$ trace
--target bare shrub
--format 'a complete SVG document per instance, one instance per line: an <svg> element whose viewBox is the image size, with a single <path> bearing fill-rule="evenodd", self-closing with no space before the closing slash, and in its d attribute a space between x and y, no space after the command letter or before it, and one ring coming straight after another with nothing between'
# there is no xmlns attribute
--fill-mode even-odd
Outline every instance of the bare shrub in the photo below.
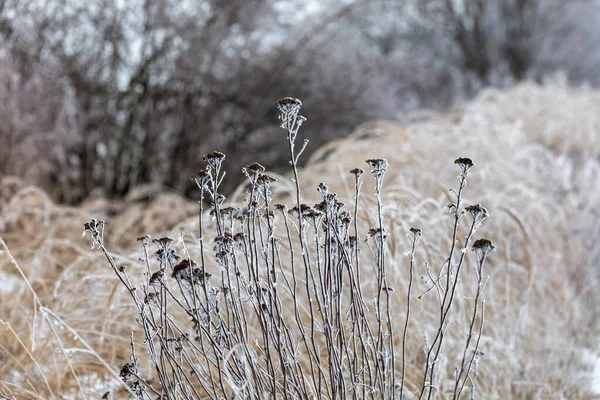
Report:
<svg viewBox="0 0 600 400"><path fill-rule="evenodd" d="M382 193L388 162L383 159L367 159L375 185L374 227L361 234L356 223L363 171L355 168L355 203L349 212L323 182L317 188L323 200L313 206L303 204L297 164L308 142L299 142L299 130L305 118L299 114L301 102L293 97L277 101L282 128L286 130L295 185L294 205L273 204L272 191L277 179L264 173L264 167L254 163L243 170L249 181L244 210L225 206L225 197L219 190L224 177L224 153L212 152L203 157L208 166L191 177L200 188L199 238L200 252L194 261L185 246L181 256L172 247L175 239L168 237L154 240L158 269L150 261L150 236L140 237L146 269L140 282L117 263L104 244L104 222L93 219L84 225L84 233L92 236L92 246L101 249L114 272L132 297L139 314L137 318L157 381L153 386L140 374L132 335L131 360L121 368L121 378L139 399L155 395L168 398L230 397L255 398L269 397L386 398L403 397L406 373L405 348L410 316L407 310L402 340L398 340L397 315L392 304L404 297L388 276L388 234L384 228ZM447 257L440 267L428 269L427 290L420 297L431 291L438 295L440 315L429 322L437 327L437 332L428 346L422 382L410 382L411 389L431 399L446 377L439 367L444 342L463 267L476 230L489 215L487 210L479 205L464 206L463 193L473 162L467 158L458 158L455 162L459 169L459 185L448 208L453 213L452 241ZM481 239L472 244L476 254L476 291L466 344L454 378L453 398L459 398L466 387L474 394L479 351L484 322L483 303L480 296L484 286L484 262L494 247L488 239ZM209 200L215 231L207 231L204 220L203 203ZM412 228L411 265L422 230ZM399 380L395 354L396 347L402 347L402 376ZM460 222L466 219L466 238ZM373 268L368 278L365 262ZM214 253L206 247L214 240ZM184 321L191 318L191 326Z"/></svg>
<svg viewBox="0 0 600 400"><path fill-rule="evenodd" d="M358 125L370 119L395 119L416 108L446 109L490 85L502 87L523 79L542 80L546 74L563 69L572 82L598 84L597 21L600 9L595 2L522 0L458 1L355 1L351 2L323 1L315 8L294 0L226 1L204 0L189 4L178 1L88 1L84 7L76 0L46 2L7 0L0 5L0 40L2 44L2 80L6 98L1 107L3 121L0 133L3 154L0 169L4 174L17 175L47 190L54 200L74 205L93 194L122 199L133 187L147 183L162 184L190 196L197 196L196 188L185 177L193 172L199 156L217 147L228 153L233 171L253 162L256 152L266 167L278 171L286 169L285 145L271 141L273 112L262 105L291 91L304 99L311 117L305 134L311 139L310 153L329 140L347 135ZM231 192L243 179L235 175L225 182L224 191Z"/></svg>

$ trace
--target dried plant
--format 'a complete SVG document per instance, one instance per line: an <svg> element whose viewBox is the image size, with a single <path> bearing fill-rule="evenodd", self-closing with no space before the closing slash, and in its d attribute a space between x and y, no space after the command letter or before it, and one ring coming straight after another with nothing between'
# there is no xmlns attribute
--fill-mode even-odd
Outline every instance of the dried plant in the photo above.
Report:
<svg viewBox="0 0 600 400"><path fill-rule="evenodd" d="M277 180L256 163L242 169L247 179L243 209L228 206L220 188L225 176L225 154L215 151L203 157L207 167L190 177L199 187L198 251L193 258L184 241L166 237L151 241L155 248L152 258L150 236L141 236L143 276L132 276L126 267L120 266L104 244L105 222L93 219L84 225L84 234L90 234L93 248L99 248L135 304L137 329L142 332L144 352L136 351L132 332L130 360L121 367L120 375L132 395L140 399L159 397L167 399L228 398L259 399L268 398L393 399L409 398L406 388L407 369L423 371L417 398L435 398L440 380L451 379L454 383L452 397L457 400L467 390L474 399L484 317L485 261L495 246L486 238L472 242L477 229L489 214L480 204L464 207L463 193L473 162L467 158L456 159L460 172L453 202L447 205L453 216L452 240L446 259L438 269L426 266L428 286L419 301L430 301L426 293L437 293L439 316L428 321L437 332L427 347L423 365L407 364L406 343L409 330L425 331L423 326L410 325L413 277L420 265L416 258L418 242L427 236L418 228L410 228L410 261L402 271L388 270L390 260L384 195L384 178L390 166L385 159L367 159L374 184L374 208L360 212L372 212L375 225L366 232L360 232L358 221L363 170L356 168L349 172L354 176L354 203L349 210L323 182L316 188L322 200L314 205L303 204L297 164L309 141L297 143L299 130L305 119L300 113L302 103L296 98L285 98L275 103L280 113L281 128L286 130L295 197L289 206L273 202ZM453 376L449 377L438 367L449 325L469 246L475 251L475 294L468 324L468 335ZM410 282L406 294L391 285L390 274L405 274ZM143 377L138 366L144 356L154 372ZM468 218L465 238L461 222ZM397 308L404 303L404 315ZM396 320L402 319L400 330Z"/></svg>
<svg viewBox="0 0 600 400"><path fill-rule="evenodd" d="M298 172L302 188L301 209L306 215L306 242L313 268L317 270L313 220L321 210L311 205L323 202L323 193L337 193L350 215L350 244L360 295L368 309L367 321L376 339L377 247L379 239L374 177L356 167L358 159L386 159L388 163L381 194L388 287L382 290L391 294L397 398L418 398L425 370L425 357L438 331L441 301L435 283L451 245L455 208L444 213L445 205L457 200L443 189L461 167L449 168L452 160L467 152L480 163L469 171L467 190L462 195L465 213L461 218L455 265L474 214L482 218L486 212L469 205L481 202L494 216L483 221L476 234L493 240L499 251L484 262L478 310L474 308L478 287L478 256L488 252L474 238L461 271L440 356L434 364L435 398L470 398L564 398L581 400L597 398L598 298L597 262L599 163L595 113L589 113L599 99L592 89L575 89L555 83L545 86L525 83L507 91L489 90L454 115L417 114L403 124L375 121L362 125L353 135L319 149ZM189 280L203 280L199 266L205 265L209 287L222 287L220 266L213 240L218 226L207 195L202 207L203 241L198 236L198 204L175 193L138 188L121 202L98 198L74 208L53 203L43 191L14 178L2 176L0 186L0 394L11 399L124 399L137 378L159 391L163 389L146 349L145 334L133 317L138 309L129 292L106 264L103 252L82 245L80 224L93 215L98 219L91 227L101 230L104 246L109 248L118 270L126 272L140 298L146 271L160 285L160 260L152 254L160 247L146 233L175 238L169 247L178 257L162 276L179 299L178 279L186 292ZM298 293L298 311L310 344L310 324L295 198L296 186L291 178L253 164L245 169L253 180L264 174L260 184L269 184L275 234L285 276ZM227 198L221 209L226 220L246 214L250 182ZM185 333L194 331L192 318L168 296L168 313ZM369 381L369 370L361 365L361 337L349 337L359 382ZM282 316L292 331L298 331L290 292L280 292ZM317 316L315 340L323 366L328 361L317 300L310 291ZM310 388L314 387L302 335L298 332L298 357ZM247 337L262 338L261 327L252 308L246 315ZM122 367L135 361L135 374L125 382L119 377ZM419 226L422 234L413 252L414 233L410 226ZM362 385L355 397L378 397ZM344 281L341 306L352 302ZM238 218L233 240L243 244ZM221 168L235 171L230 153ZM160 297L150 294L148 300L156 312ZM144 259L143 245L149 246L150 272ZM201 398L211 397L193 379ZM208 179L203 169L191 183ZM483 334L479 335L484 299L485 315ZM303 131L312 127L303 124L297 147L301 149ZM290 249L295 251L294 275L290 263ZM284 212L292 235L288 243ZM276 287L286 282L279 270ZM383 326L386 322L385 304L381 304ZM356 181L368 189L356 193ZM355 318L357 332L365 322ZM327 252L321 247L321 267ZM130 331L136 348L132 355ZM279 141L289 148L283 133ZM146 388L152 399L159 396Z"/></svg>

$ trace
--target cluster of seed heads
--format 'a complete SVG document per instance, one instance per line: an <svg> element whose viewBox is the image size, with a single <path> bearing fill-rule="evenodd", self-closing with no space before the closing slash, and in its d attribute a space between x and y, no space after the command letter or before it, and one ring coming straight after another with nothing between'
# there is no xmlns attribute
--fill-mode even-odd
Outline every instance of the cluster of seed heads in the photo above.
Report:
<svg viewBox="0 0 600 400"><path fill-rule="evenodd" d="M393 302L398 291L389 285L387 258L389 233L382 205L383 180L390 166L385 159L366 159L375 182L376 225L361 234L357 219L363 169L351 169L355 184L354 212L345 210L346 205L322 182L316 189L322 199L311 206L301 202L297 163L308 142L299 151L294 147L298 131L305 119L300 113L302 102L287 96L276 103L282 128L286 130L296 190L295 204L271 203L277 180L259 163L249 164L241 170L248 180L244 207L225 206L226 197L218 190L225 176L223 169L225 154L215 151L202 157L207 166L190 177L200 189L199 238L200 254L194 261L188 252L182 237L179 243L185 250L178 254L174 239L168 236L153 240L148 235L138 238L145 254L139 260L147 265L142 284L133 285L126 268L117 266L103 243L104 221L92 219L84 225L84 234L92 235L92 246L102 250L138 308L137 322L145 335L144 342L157 379L151 384L141 378L132 337L130 360L121 367L119 375L138 400L150 398L150 393L164 399L227 398L261 399L264 393L293 398L403 398L406 378L406 342L410 324L411 292L417 245L423 235L421 229L413 227L406 234L411 239L409 277L404 328L401 336L394 332L392 317L399 315ZM438 291L442 305L437 336L424 344L426 359L422 384L415 383L421 400L428 392L430 398L435 394L444 337L465 253L454 254L454 244L446 261L436 273L426 264L428 289L419 299L431 291ZM495 247L489 239L478 239L471 245L478 262L478 289L463 359L456 370L454 396L458 399L478 362L479 340L471 342L470 338L477 333L480 338L483 325L483 310L479 331L475 332L474 323L478 315L483 263ZM462 191L474 162L468 158L458 158L455 162L460 171L458 190L452 190L457 199L447 207L455 212L453 237L457 237L458 221L464 215L471 215L471 227L463 245L466 250L476 229L490 214L479 203L462 208ZM365 300L360 248L369 246L377 289L370 308ZM206 242L205 214L209 214L214 223L212 254ZM150 242L156 247L153 261L148 258ZM188 327L174 310L178 310L192 323ZM204 213L205 199L210 205L209 213ZM402 354L395 354L400 342Z"/></svg>

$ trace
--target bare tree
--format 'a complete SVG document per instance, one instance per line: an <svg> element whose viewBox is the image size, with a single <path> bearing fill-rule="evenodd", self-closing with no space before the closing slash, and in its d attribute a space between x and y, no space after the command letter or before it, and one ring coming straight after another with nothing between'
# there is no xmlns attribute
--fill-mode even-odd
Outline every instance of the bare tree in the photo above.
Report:
<svg viewBox="0 0 600 400"><path fill-rule="evenodd" d="M529 0L433 0L319 1L320 7L309 8L304 1L132 0L127 2L62 0L34 1L3 0L0 4L1 82L5 98L0 106L3 122L0 128L0 171L25 177L49 190L55 199L75 203L94 193L121 197L134 186L149 182L164 184L188 193L194 189L187 178L197 168L199 155L218 149L228 153L231 172L255 160L257 152L270 169L285 166L285 149L273 145L271 121L275 111L264 106L276 99L288 95L302 97L310 119L306 124L310 151L326 141L349 133L358 124L372 118L394 118L415 107L444 108L475 93L485 85L503 86L529 77L541 80L546 73L564 68L572 79L600 83L595 73L600 57L594 43L600 33L594 20L600 13L600 5L582 0L572 2Z"/></svg>

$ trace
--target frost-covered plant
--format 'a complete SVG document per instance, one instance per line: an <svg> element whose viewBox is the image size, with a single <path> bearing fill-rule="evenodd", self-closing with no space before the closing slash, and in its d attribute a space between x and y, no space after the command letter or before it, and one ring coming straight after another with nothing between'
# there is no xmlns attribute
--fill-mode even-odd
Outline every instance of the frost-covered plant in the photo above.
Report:
<svg viewBox="0 0 600 400"><path fill-rule="evenodd" d="M150 236L140 237L144 275L132 277L124 267L119 267L103 243L104 221L92 220L84 225L84 233L91 234L93 247L99 247L135 304L139 326L147 352L136 352L132 333L130 361L120 368L120 376L129 388L129 394L140 399L155 398L176 399L351 398L407 398L406 369L422 369L422 382L410 382L419 388L418 398L435 398L439 381L450 378L454 383L453 398L458 399L466 388L475 397L476 368L484 320L484 308L481 295L485 285L483 267L494 246L487 238L473 242L475 232L489 214L480 204L463 207L463 194L473 162L468 158L458 158L458 189L451 189L456 199L447 206L453 214L452 242L444 263L437 271L426 266L429 287L419 298L430 292L438 293L440 317L429 321L437 333L427 347L424 365L407 365L406 343L409 330L425 328L410 324L411 306L417 246L424 234L419 228L410 228L410 262L407 268L408 292L400 295L389 283L390 274L399 272L389 270L387 221L383 202L384 178L390 166L385 159L367 159L375 185L376 206L372 211L376 225L361 233L358 222L363 170L353 169L355 197L350 210L323 182L316 188L322 200L313 205L303 204L297 164L308 142L297 147L298 132L305 119L300 113L302 103L296 98L284 98L275 104L280 113L281 127L286 131L295 192L292 204L273 203L277 179L265 173L265 168L256 163L242 169L247 179L245 202L240 208L228 206L220 188L225 176L223 153L213 152L205 156L206 167L191 177L200 190L198 254L190 254L181 236L179 253L174 238L164 237L151 242L157 247L152 260ZM453 376L447 377L438 367L468 248L472 246L477 260L474 268L477 285L465 345ZM154 375L142 377L140 357L153 367ZM470 218L468 233L461 239L460 220ZM405 309L401 332L393 327L401 309Z"/></svg>

